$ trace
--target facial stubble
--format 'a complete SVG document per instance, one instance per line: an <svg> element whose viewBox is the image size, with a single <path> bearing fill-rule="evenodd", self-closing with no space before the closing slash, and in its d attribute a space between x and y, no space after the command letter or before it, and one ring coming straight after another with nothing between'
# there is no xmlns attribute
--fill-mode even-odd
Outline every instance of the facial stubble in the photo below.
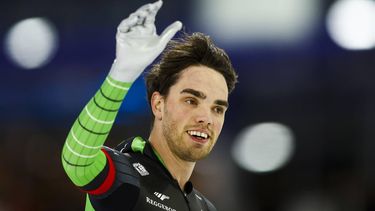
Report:
<svg viewBox="0 0 375 211"><path fill-rule="evenodd" d="M169 111L165 108L164 114L162 122L162 132L165 139L169 148L175 156L176 155L179 159L190 162L195 162L204 158L209 154L212 149L214 144L214 141L211 137L206 144L206 146L201 146L198 144L191 143L184 141L184 136L189 136L186 132L187 129L183 128L181 132L177 127L178 121L173 119Z"/></svg>

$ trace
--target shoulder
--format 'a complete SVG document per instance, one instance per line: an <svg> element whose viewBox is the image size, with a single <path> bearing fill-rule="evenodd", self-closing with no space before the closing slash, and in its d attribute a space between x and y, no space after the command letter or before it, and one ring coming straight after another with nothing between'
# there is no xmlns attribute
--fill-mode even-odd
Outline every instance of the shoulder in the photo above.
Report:
<svg viewBox="0 0 375 211"><path fill-rule="evenodd" d="M118 182L128 183L134 180L138 180L139 179L139 175L135 170L135 166L132 164L136 162L136 158L130 153L123 153L115 149L114 149L107 147L103 147L103 151L106 153L109 158L109 163L112 162L112 164L116 173L116 180L121 180ZM139 181L138 181L133 185L139 186ZM128 178L132 176L132 179Z"/></svg>
<svg viewBox="0 0 375 211"><path fill-rule="evenodd" d="M206 198L204 198L207 205L209 211L216 211L217 210L215 206Z"/></svg>
<svg viewBox="0 0 375 211"><path fill-rule="evenodd" d="M135 204L138 198L140 190L140 181L139 174L135 170L133 164L133 158L131 154L126 153L122 153L114 149L107 147L103 147L102 150L106 155L107 159L107 163L106 167L109 169L106 178L102 179L99 185L99 188L106 187L107 185L108 189L104 192L96 192L98 191L91 192L93 191L88 192L89 196L88 197L91 205L97 210L118 210L122 209L127 210L131 210ZM114 175L111 180L111 174Z"/></svg>
<svg viewBox="0 0 375 211"><path fill-rule="evenodd" d="M123 183L126 183L134 186L139 187L139 177L132 166L131 161L131 155L128 156L116 150L112 149L108 147L102 147L101 151L105 154L106 162L104 168L97 174L91 182L81 187L81 189L91 195L103 196L107 195Z"/></svg>
<svg viewBox="0 0 375 211"><path fill-rule="evenodd" d="M216 208L211 201L207 199L204 195L195 189L194 190L194 191L198 198L199 196L200 198L200 200L204 202L208 211L214 211L218 210Z"/></svg>

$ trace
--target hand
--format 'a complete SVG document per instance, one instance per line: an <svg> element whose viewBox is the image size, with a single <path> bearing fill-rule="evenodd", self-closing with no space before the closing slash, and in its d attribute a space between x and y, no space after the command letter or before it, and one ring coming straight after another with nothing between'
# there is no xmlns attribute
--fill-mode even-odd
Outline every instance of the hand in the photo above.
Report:
<svg viewBox="0 0 375 211"><path fill-rule="evenodd" d="M145 68L153 62L159 54L163 51L167 44L177 32L181 29L182 25L181 21L177 21L167 27L160 36L156 34L155 17L163 2L160 0L154 3L147 4L141 7L135 12L121 22L117 29L116 40L116 58L111 68L110 75L113 79L124 82L131 82L135 81Z"/></svg>

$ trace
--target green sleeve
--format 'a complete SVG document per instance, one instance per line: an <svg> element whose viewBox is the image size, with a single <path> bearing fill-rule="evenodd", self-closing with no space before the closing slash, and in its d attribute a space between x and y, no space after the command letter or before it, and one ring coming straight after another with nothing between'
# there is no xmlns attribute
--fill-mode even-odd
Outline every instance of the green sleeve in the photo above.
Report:
<svg viewBox="0 0 375 211"><path fill-rule="evenodd" d="M65 142L62 153L62 163L65 171L74 184L78 186L84 186L93 180L104 168L106 164L106 158L101 149L111 129L121 104L131 85L131 83L127 83L116 81L108 76L93 98L90 100L74 123Z"/></svg>

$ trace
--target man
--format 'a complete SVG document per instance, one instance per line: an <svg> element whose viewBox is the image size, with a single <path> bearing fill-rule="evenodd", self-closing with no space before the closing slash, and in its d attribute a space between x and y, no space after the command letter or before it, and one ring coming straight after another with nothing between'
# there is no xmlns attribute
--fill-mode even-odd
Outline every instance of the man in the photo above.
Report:
<svg viewBox="0 0 375 211"><path fill-rule="evenodd" d="M82 111L69 133L62 152L62 163L67 174L74 184L87 193L86 202L86 210L193 210L217 210L202 194L195 190L189 180L196 162L209 154L221 131L224 121L225 112L228 106L228 95L234 88L237 78L229 59L223 50L216 47L208 37L200 33L185 36L181 41L170 41L175 34L182 26L181 22L177 21L169 26L159 37L156 33L154 19L163 2L160 1L143 6L120 23L116 37L116 58L108 76L99 90ZM127 92L132 84L143 71L164 49L169 41L169 46L164 52L160 62L147 74L146 79L148 98L153 115L152 128L148 140L138 137L130 138L114 149L102 147L113 124L118 110Z"/></svg>

